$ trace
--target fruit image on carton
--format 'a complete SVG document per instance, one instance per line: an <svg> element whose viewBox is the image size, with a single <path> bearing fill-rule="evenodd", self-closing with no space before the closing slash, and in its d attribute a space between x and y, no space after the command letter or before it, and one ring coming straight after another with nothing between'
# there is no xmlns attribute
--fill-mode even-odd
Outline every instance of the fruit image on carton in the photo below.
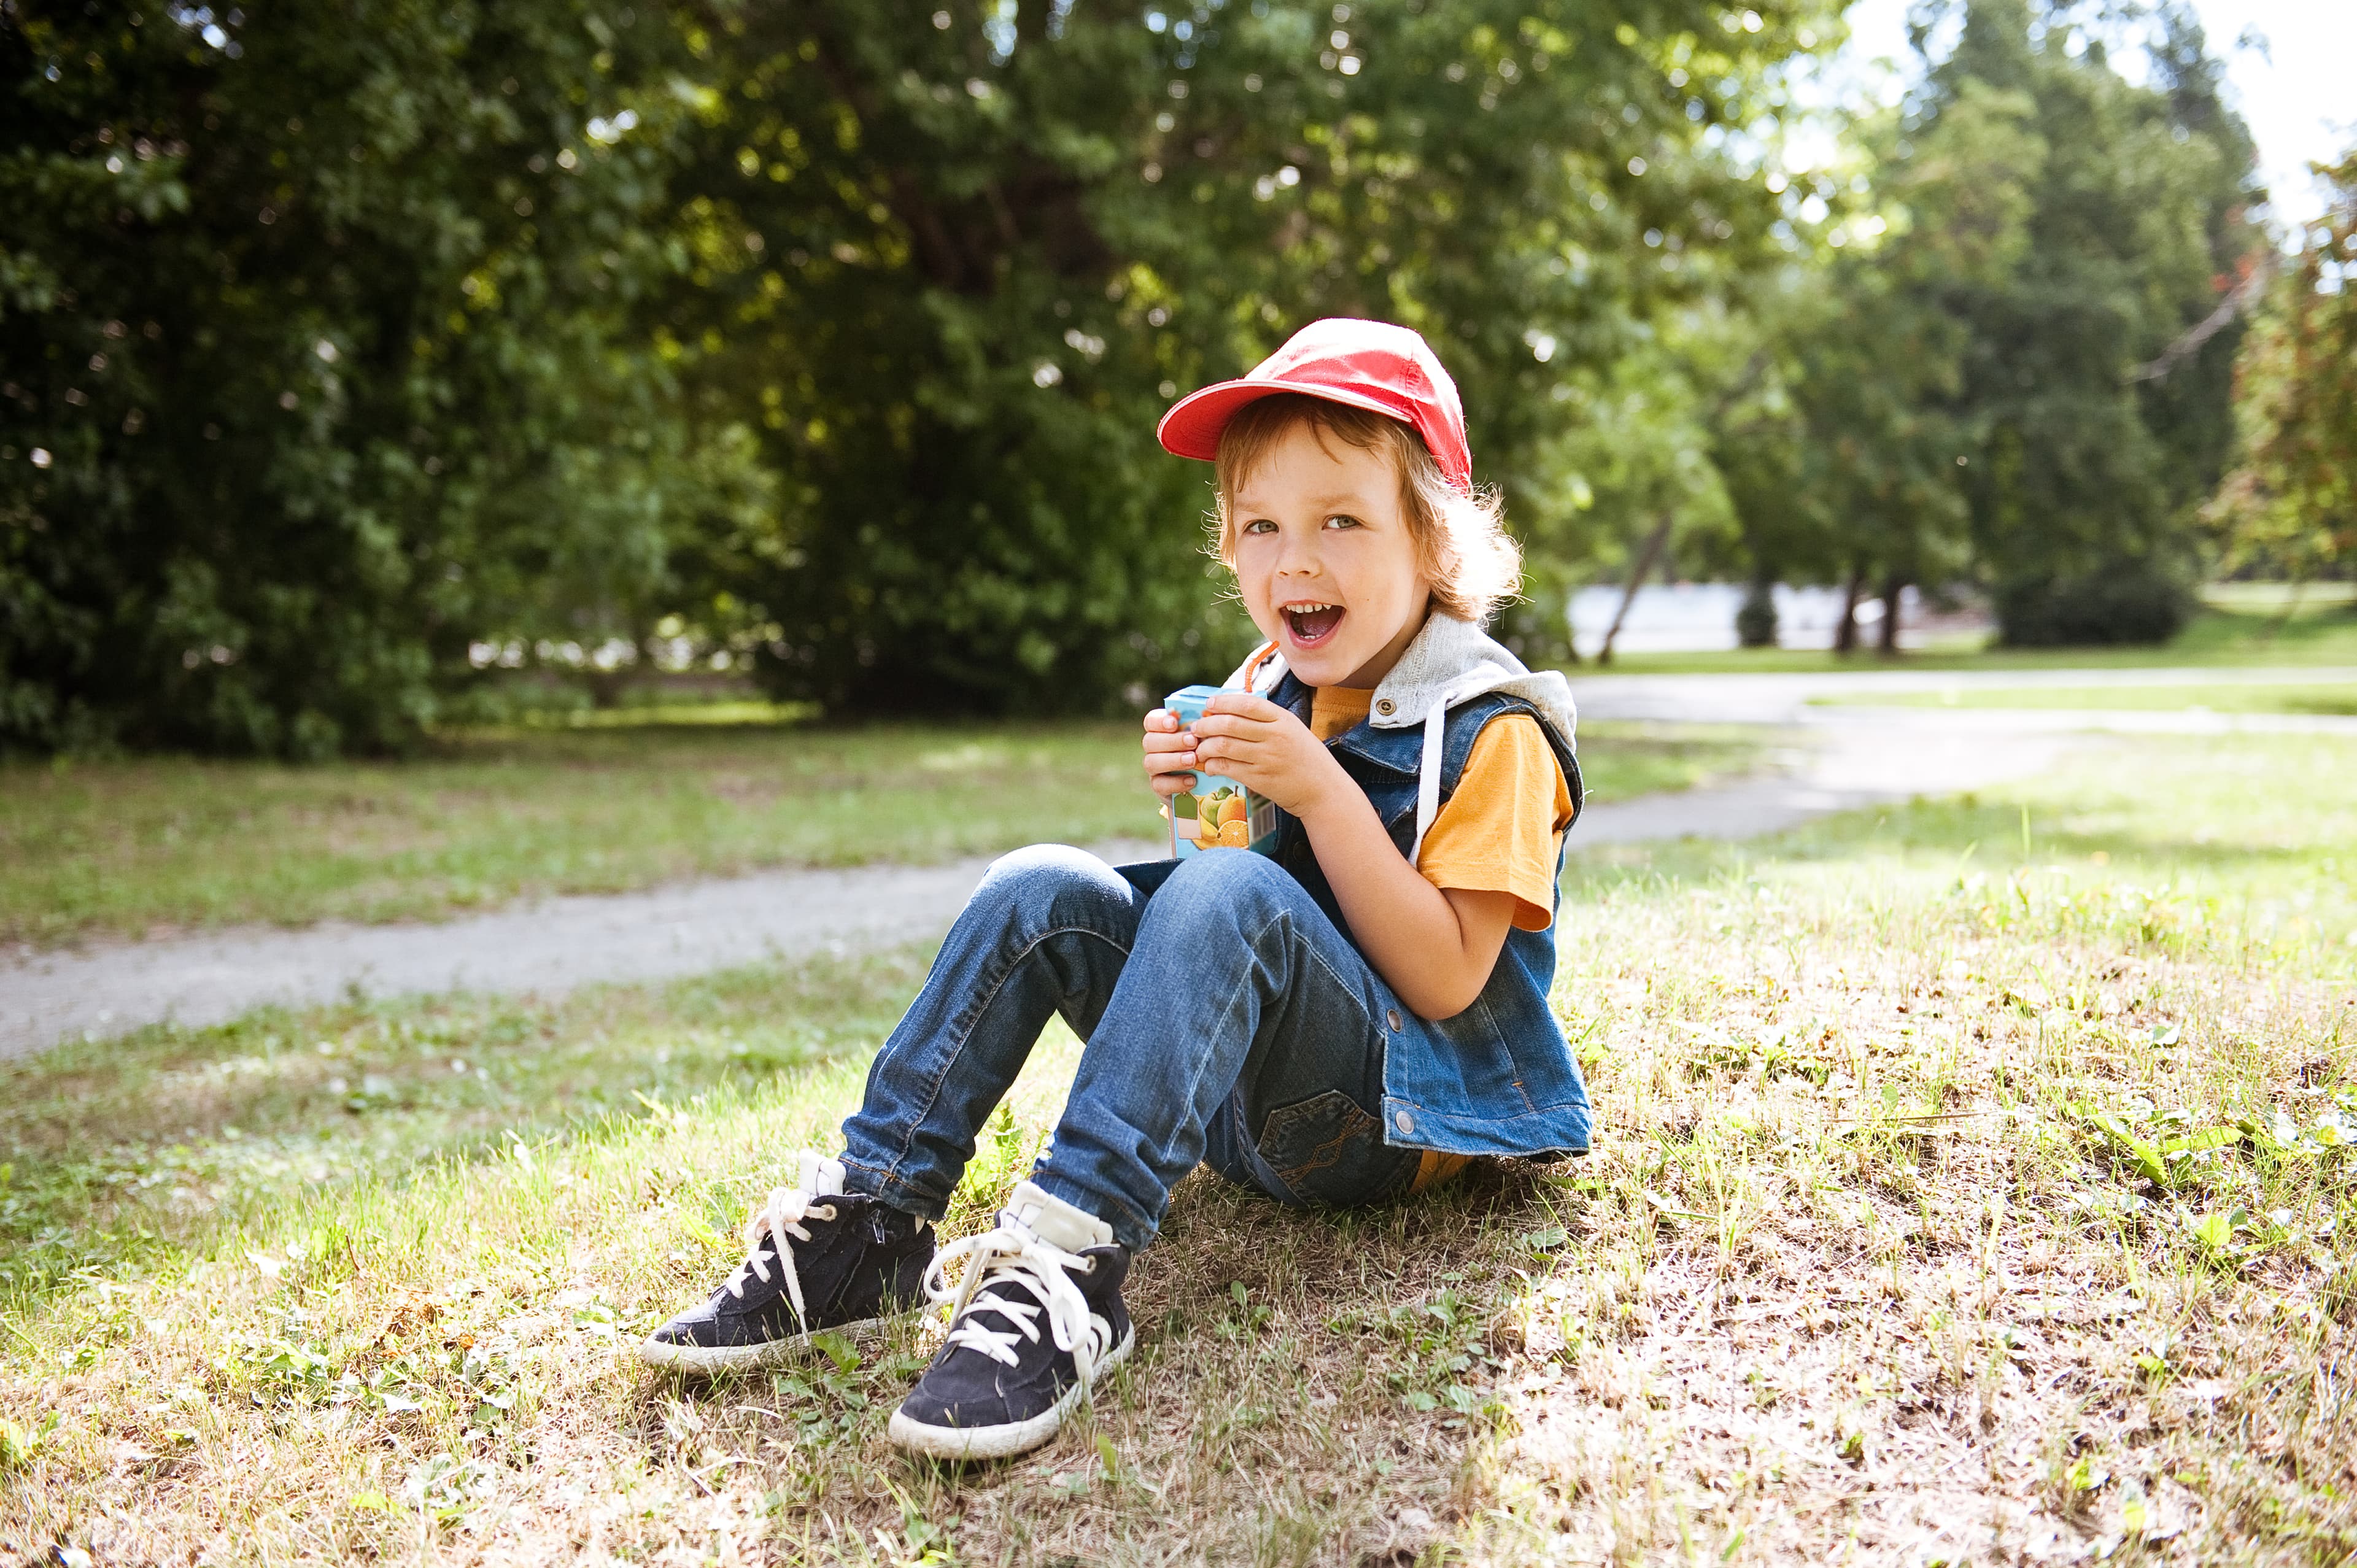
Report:
<svg viewBox="0 0 2357 1568"><path fill-rule="evenodd" d="M1251 849L1274 854L1277 824L1276 807L1233 780L1197 771L1193 789L1170 798L1166 812L1170 822L1172 854L1180 859L1211 849ZM1170 693L1164 704L1187 727L1201 717L1205 704L1223 689L1196 684Z"/></svg>

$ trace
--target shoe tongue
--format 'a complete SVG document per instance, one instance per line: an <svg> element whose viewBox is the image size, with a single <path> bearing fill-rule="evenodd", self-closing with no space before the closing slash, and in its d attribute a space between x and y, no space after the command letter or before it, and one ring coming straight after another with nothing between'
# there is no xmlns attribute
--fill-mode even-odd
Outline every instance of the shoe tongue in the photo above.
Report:
<svg viewBox="0 0 2357 1568"><path fill-rule="evenodd" d="M1114 1240L1110 1224L1026 1180L1017 1185L1001 1214L1002 1222L1017 1227L1065 1251L1076 1253L1092 1247L1110 1245Z"/></svg>
<svg viewBox="0 0 2357 1568"><path fill-rule="evenodd" d="M845 1186L846 1173L841 1160L823 1157L813 1151L804 1150L800 1155L798 1185L801 1190L812 1197L849 1196Z"/></svg>

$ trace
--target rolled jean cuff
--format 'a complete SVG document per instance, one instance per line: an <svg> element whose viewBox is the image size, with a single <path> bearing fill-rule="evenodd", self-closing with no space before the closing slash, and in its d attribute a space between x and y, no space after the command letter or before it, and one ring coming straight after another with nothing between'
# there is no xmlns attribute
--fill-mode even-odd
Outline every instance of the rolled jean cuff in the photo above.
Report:
<svg viewBox="0 0 2357 1568"><path fill-rule="evenodd" d="M875 1198L888 1208L930 1221L938 1222L946 1217L947 1205L929 1198L911 1185L888 1172L855 1161L847 1154L840 1157L845 1171L844 1185L848 1195Z"/></svg>

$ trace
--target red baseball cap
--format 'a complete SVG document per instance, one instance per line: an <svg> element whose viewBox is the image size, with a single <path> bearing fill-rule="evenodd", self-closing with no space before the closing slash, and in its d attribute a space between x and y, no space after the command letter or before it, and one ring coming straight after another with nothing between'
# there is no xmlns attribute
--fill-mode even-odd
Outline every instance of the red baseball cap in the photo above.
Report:
<svg viewBox="0 0 2357 1568"><path fill-rule="evenodd" d="M1325 318L1306 326L1243 378L1207 386L1177 402L1165 414L1157 431L1163 447L1177 456L1215 461L1222 433L1230 418L1250 402L1276 393L1300 393L1376 413L1406 424L1421 436L1448 482L1459 489L1471 489L1470 457L1462 407L1455 384L1420 334L1397 325L1354 318Z"/></svg>

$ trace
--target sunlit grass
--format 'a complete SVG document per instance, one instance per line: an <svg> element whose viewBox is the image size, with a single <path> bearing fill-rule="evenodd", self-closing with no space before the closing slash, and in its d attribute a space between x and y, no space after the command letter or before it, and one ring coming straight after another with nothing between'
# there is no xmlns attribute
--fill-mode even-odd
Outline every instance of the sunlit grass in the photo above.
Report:
<svg viewBox="0 0 2357 1568"><path fill-rule="evenodd" d="M1712 652L1641 652L1619 655L1609 670L1614 673L1829 672L1890 668L1972 671L2330 665L2357 667L2357 616L2344 597L2318 590L2287 616L2285 602L2261 601L2258 608L2211 608L2197 614L2182 633L2168 644L2151 646L2037 649L1960 646L1954 641L1887 659L1867 649L1846 658L1823 650L1762 649Z"/></svg>
<svg viewBox="0 0 2357 1568"><path fill-rule="evenodd" d="M1125 724L881 725L849 729L772 722L648 723L649 709L621 709L616 724L458 736L418 760L300 766L164 758L0 768L0 940L49 944L92 933L135 936L227 923L429 918L537 895L619 892L675 879L780 866L933 861L1047 841L1152 837L1159 829L1156 802L1141 776L1136 727ZM1737 730L1600 725L1583 730L1583 760L1595 784L1619 796L1681 787L1748 766L1757 742Z"/></svg>
<svg viewBox="0 0 2357 1568"><path fill-rule="evenodd" d="M2165 711L2201 710L2219 713L2340 715L2357 714L2357 682L2336 679L2329 682L2075 687L2062 686L1995 687L1978 685L1892 693L1849 692L1813 698L1815 704L2001 709Z"/></svg>
<svg viewBox="0 0 2357 1568"><path fill-rule="evenodd" d="M2296 610L2323 611L2330 607L2357 604L2357 581L2293 583L2276 581L2215 583L2203 587L2202 600L2212 607L2262 615L2278 615Z"/></svg>
<svg viewBox="0 0 2357 1568"><path fill-rule="evenodd" d="M931 1343L915 1326L823 1348L780 1375L701 1385L640 1372L621 1348L733 1265L743 1208L854 1103L866 1058L919 979L921 953L586 993L559 1004L466 1000L330 1008L79 1047L0 1071L0 1251L10 1274L0 1342L0 1556L87 1545L100 1561L386 1554L463 1563L571 1555L782 1562L1361 1562L1396 1551L1480 1563L2054 1559L2342 1562L2357 1548L2357 1409L2340 1369L2357 1316L2357 742L2272 736L2235 743L2104 743L2018 790L1833 819L1763 845L1598 849L1566 887L1557 1004L1598 1097L1596 1154L1553 1168L1485 1167L1440 1195L1359 1215L1296 1214L1191 1178L1131 1289L1142 1348L1079 1427L1029 1460L962 1472L908 1460L881 1443L882 1423ZM1050 1128L1077 1042L1054 1027L970 1171L952 1230L975 1225Z"/></svg>

